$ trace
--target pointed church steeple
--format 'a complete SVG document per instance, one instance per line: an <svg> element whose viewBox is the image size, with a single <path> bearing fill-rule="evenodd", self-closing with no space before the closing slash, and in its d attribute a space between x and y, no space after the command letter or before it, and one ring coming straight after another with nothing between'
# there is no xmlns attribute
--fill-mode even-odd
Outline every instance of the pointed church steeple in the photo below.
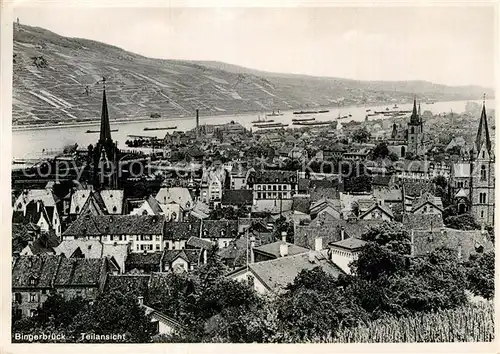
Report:
<svg viewBox="0 0 500 354"><path fill-rule="evenodd" d="M485 100L483 97L483 106L478 129L475 143L477 151L478 152L480 151L483 144L486 144L486 148L488 153L491 154L491 142L489 132L486 112L485 105Z"/></svg>
<svg viewBox="0 0 500 354"><path fill-rule="evenodd" d="M410 119L410 124L419 124L419 116L417 112L416 97L414 100L412 113Z"/></svg>
<svg viewBox="0 0 500 354"><path fill-rule="evenodd" d="M108 110L106 97L105 84L105 78L103 78L103 86L104 84L103 92L103 96L101 114L100 136L99 142L109 141L112 141Z"/></svg>

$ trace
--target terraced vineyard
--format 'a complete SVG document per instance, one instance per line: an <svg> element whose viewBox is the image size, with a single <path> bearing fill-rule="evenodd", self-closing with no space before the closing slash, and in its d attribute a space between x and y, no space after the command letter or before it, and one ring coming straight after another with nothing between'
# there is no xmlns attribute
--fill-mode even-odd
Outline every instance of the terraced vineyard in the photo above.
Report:
<svg viewBox="0 0 500 354"><path fill-rule="evenodd" d="M203 115L229 114L278 109L298 109L306 107L333 106L340 104L355 104L409 100L416 93L434 100L468 99L480 97L484 88L452 88L419 82L417 91L411 89L413 85L406 83L399 86L394 83L364 82L349 80L266 73L221 63L152 59L128 52L113 46L89 40L63 37L44 29L20 25L14 28L13 125L50 124L81 122L98 119L100 113L101 85L98 81L105 77L112 119L132 119L149 118L152 113L160 113L162 118L169 117L191 116L198 107ZM397 91L397 87L403 87L404 91Z"/></svg>

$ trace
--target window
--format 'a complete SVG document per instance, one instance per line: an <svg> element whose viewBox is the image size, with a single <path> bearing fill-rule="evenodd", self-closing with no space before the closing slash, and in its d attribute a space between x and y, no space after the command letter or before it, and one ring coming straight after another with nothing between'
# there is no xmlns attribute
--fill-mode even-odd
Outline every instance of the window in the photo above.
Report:
<svg viewBox="0 0 500 354"><path fill-rule="evenodd" d="M76 206L75 211L77 213L79 213L80 209L79 206Z"/></svg>
<svg viewBox="0 0 500 354"><path fill-rule="evenodd" d="M157 251L160 250L160 245L158 244L156 244L156 249Z"/></svg>
<svg viewBox="0 0 500 354"><path fill-rule="evenodd" d="M15 293L14 297L15 301L15 302L20 303L22 302L22 297L21 293Z"/></svg>
<svg viewBox="0 0 500 354"><path fill-rule="evenodd" d="M486 193L480 193L479 196L479 203L484 204L486 203Z"/></svg>
<svg viewBox="0 0 500 354"><path fill-rule="evenodd" d="M22 209L22 205L20 202L17 206L18 209Z"/></svg>
<svg viewBox="0 0 500 354"><path fill-rule="evenodd" d="M465 182L461 181L457 183L457 187L459 188L463 188L464 187L464 183Z"/></svg>
<svg viewBox="0 0 500 354"><path fill-rule="evenodd" d="M30 278L30 285L33 286L35 285L36 281L34 278Z"/></svg>
<svg viewBox="0 0 500 354"><path fill-rule="evenodd" d="M481 180L484 181L486 180L486 167L487 166L483 165L481 167Z"/></svg>
<svg viewBox="0 0 500 354"><path fill-rule="evenodd" d="M485 156L485 152L483 149L482 153L482 157L484 160Z"/></svg>
<svg viewBox="0 0 500 354"><path fill-rule="evenodd" d="M29 301L32 302L36 302L36 294L31 293L29 297Z"/></svg>
<svg viewBox="0 0 500 354"><path fill-rule="evenodd" d="M117 207L115 206L114 205L112 209L115 214L117 211Z"/></svg>
<svg viewBox="0 0 500 354"><path fill-rule="evenodd" d="M482 218L484 218L484 211L481 211L480 216Z"/></svg>

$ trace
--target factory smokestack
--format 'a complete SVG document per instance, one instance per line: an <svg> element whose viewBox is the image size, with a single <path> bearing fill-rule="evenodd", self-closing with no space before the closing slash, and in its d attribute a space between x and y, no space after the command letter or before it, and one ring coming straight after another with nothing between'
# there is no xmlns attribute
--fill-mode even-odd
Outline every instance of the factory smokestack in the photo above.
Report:
<svg viewBox="0 0 500 354"><path fill-rule="evenodd" d="M199 136L199 109L196 109L196 135Z"/></svg>

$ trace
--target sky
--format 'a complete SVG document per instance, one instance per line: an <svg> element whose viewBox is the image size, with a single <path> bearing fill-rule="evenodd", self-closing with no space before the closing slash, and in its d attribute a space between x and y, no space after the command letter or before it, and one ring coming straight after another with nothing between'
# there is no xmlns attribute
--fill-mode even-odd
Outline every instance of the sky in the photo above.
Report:
<svg viewBox="0 0 500 354"><path fill-rule="evenodd" d="M31 7L20 5L13 10L14 19L18 17L21 24L41 27L65 36L91 39L111 44L136 53L155 58L220 61L266 71L347 78L359 80L424 80L447 85L475 85L494 87L495 20L493 8L488 6L448 7L423 6L417 7L299 7L265 8L190 7L174 8L129 8L64 7L55 9L53 5Z"/></svg>

